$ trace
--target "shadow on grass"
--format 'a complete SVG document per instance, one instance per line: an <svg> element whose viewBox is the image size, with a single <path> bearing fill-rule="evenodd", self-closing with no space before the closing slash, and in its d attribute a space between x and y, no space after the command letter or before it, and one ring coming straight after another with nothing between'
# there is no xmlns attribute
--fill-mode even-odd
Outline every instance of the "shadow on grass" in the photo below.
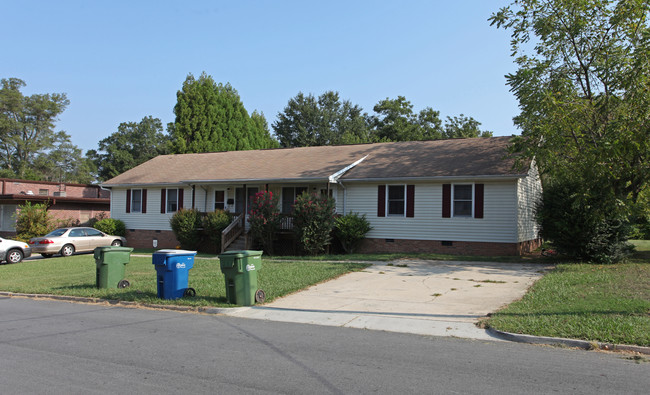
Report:
<svg viewBox="0 0 650 395"><path fill-rule="evenodd" d="M145 291L130 287L122 290L113 289L97 288L94 283L85 283L58 287L53 289L56 294L62 294L83 297L95 298L107 300L113 300L144 303L163 304L175 304L192 306L195 305L199 306L210 305L228 305L226 296L202 296L198 290L197 295L193 297L189 296L178 299L164 299L158 298L157 292L151 291Z"/></svg>

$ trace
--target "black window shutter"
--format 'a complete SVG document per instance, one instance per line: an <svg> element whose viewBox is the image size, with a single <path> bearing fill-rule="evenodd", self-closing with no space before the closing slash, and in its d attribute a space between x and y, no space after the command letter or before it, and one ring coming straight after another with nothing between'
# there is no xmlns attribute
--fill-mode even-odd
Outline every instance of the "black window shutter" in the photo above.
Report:
<svg viewBox="0 0 650 395"><path fill-rule="evenodd" d="M147 201L147 189L142 189L142 203L141 201L142 207L141 211L144 215L146 213Z"/></svg>
<svg viewBox="0 0 650 395"><path fill-rule="evenodd" d="M414 217L414 197L415 185L407 185L406 192L406 217Z"/></svg>
<svg viewBox="0 0 650 395"><path fill-rule="evenodd" d="M127 189L126 192L126 213L130 213L131 211L131 189Z"/></svg>
<svg viewBox="0 0 650 395"><path fill-rule="evenodd" d="M163 214L166 212L166 190L167 189L163 188L161 190L161 200L160 213Z"/></svg>
<svg viewBox="0 0 650 395"><path fill-rule="evenodd" d="M484 218L484 184L475 184L475 191L474 214L474 218Z"/></svg>
<svg viewBox="0 0 650 395"><path fill-rule="evenodd" d="M442 217L445 218L450 218L451 216L451 184L443 184L442 208Z"/></svg>
<svg viewBox="0 0 650 395"><path fill-rule="evenodd" d="M386 201L385 202L386 196L386 186L384 185L379 185L378 188L378 199L377 216L380 217L385 217Z"/></svg>
<svg viewBox="0 0 650 395"><path fill-rule="evenodd" d="M178 208L179 210L183 208L184 193L184 189L179 188L178 191Z"/></svg>

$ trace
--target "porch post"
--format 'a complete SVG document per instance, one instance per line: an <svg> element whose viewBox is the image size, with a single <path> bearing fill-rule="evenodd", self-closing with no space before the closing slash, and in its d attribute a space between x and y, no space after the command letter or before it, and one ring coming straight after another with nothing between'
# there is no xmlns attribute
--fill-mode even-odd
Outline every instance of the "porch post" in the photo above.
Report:
<svg viewBox="0 0 650 395"><path fill-rule="evenodd" d="M247 210L248 200L247 188L246 184L243 184L244 211L244 222L246 221L246 217L248 209Z"/></svg>

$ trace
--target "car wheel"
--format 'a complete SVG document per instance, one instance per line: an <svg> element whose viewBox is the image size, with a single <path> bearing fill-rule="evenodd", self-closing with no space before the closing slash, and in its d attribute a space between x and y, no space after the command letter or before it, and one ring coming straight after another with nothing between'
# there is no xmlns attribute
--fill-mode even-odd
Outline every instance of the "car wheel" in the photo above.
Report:
<svg viewBox="0 0 650 395"><path fill-rule="evenodd" d="M122 242L119 240L114 240L111 244L111 246L118 246L116 247L122 246Z"/></svg>
<svg viewBox="0 0 650 395"><path fill-rule="evenodd" d="M43 253L40 255L45 258L49 258L53 256L53 254Z"/></svg>
<svg viewBox="0 0 650 395"><path fill-rule="evenodd" d="M65 257L68 257L74 254L75 250L74 246L70 244L67 244L63 246L61 250L61 255Z"/></svg>
<svg viewBox="0 0 650 395"><path fill-rule="evenodd" d="M17 249L13 249L7 252L7 262L12 263L17 263L21 262L24 256L22 252L23 251L21 251Z"/></svg>

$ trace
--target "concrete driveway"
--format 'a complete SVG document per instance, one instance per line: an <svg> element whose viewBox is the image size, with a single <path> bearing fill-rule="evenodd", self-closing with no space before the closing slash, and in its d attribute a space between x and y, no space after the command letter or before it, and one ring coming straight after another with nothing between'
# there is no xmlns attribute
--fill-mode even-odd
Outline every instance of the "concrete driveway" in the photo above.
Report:
<svg viewBox="0 0 650 395"><path fill-rule="evenodd" d="M522 297L533 283L542 276L549 267L544 265L529 264L427 261L421 260L401 260L388 263L376 263L361 272L351 273L282 298L266 305L235 309L229 315L251 318L382 330L441 336L452 336L482 339L494 339L474 324L481 318Z"/></svg>

